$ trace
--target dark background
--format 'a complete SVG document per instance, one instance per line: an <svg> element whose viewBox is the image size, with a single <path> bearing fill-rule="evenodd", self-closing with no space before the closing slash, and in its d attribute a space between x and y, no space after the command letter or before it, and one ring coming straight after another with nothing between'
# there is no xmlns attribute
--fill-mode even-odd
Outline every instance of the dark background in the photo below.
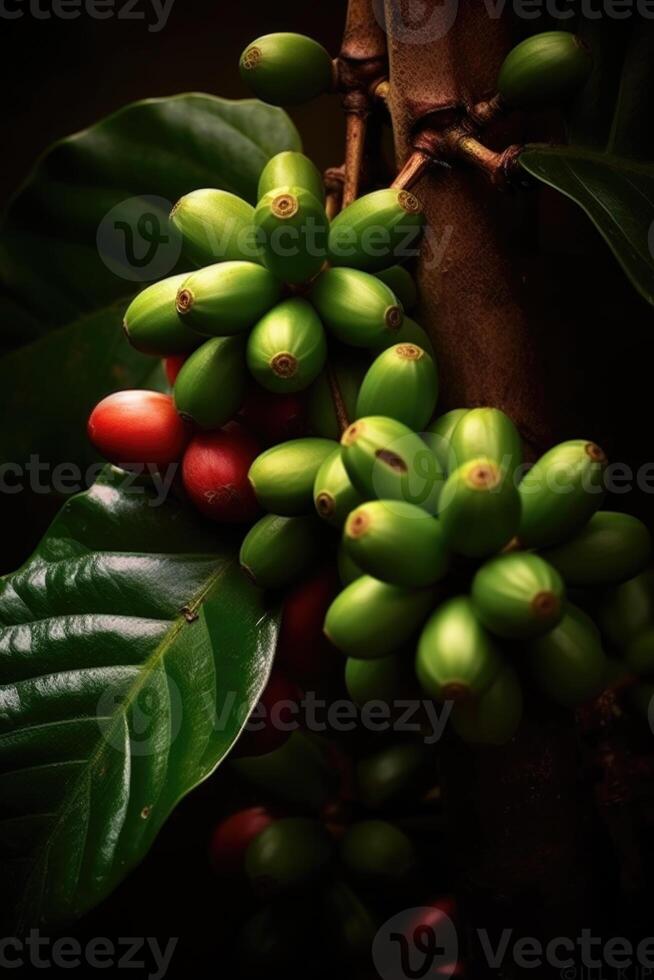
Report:
<svg viewBox="0 0 654 980"><path fill-rule="evenodd" d="M77 20L39 20L29 13L30 0L6 0L0 7L0 118L3 122L3 149L0 155L0 207L17 188L42 152L52 142L85 127L130 102L144 98L167 96L189 91L200 91L229 98L251 97L239 78L238 57L247 43L264 33L288 30L309 34L322 42L334 56L339 52L347 0L303 2L299 0L280 0L274 3L215 0L175 0L167 25L158 33L150 32L145 20L93 19L82 10ZM338 99L326 97L291 112L305 142L306 151L321 168L342 163L330 148L340 148L343 129ZM147 11L152 23L156 22L149 0L136 0L136 11ZM2 17L2 8L24 11L21 19L9 20ZM51 9L51 0L37 0L44 11ZM121 10L127 0L115 0L115 11Z"/></svg>

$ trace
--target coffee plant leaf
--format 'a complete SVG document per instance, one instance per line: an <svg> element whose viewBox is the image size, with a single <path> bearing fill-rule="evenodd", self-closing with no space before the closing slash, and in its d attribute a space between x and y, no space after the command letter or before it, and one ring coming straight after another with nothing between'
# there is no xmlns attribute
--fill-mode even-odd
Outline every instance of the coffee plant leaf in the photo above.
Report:
<svg viewBox="0 0 654 980"><path fill-rule="evenodd" d="M169 98L151 99L128 105L84 131L60 141L47 150L8 206L0 227L0 343L6 350L133 294L155 279L187 270L180 258L181 244L167 221L170 209L182 195L200 187L218 187L255 202L259 175L269 159L280 151L301 149L301 140L286 112L254 100L231 101L196 92ZM20 311L20 331L16 329L16 311Z"/></svg>
<svg viewBox="0 0 654 980"><path fill-rule="evenodd" d="M634 287L648 303L654 304L654 133L648 122L651 112L649 103L654 82L654 21L633 18L628 22L602 18L582 21L576 30L593 52L594 68L589 80L567 112L567 146L528 146L520 157L520 164L531 176L561 192L582 208L606 242Z"/></svg>
<svg viewBox="0 0 654 980"><path fill-rule="evenodd" d="M29 560L0 583L0 872L2 903L16 936L40 923L54 926L74 919L103 900L145 855L170 812L189 791L210 776L232 747L267 681L276 639L277 617L239 570L234 545L169 498L158 505L154 493L126 485L126 473L109 466L91 490L68 500Z"/></svg>
<svg viewBox="0 0 654 980"><path fill-rule="evenodd" d="M520 164L532 176L570 198L584 210L613 252L617 260L635 288L647 302L654 305L654 163L647 164L575 147L534 147L527 148L520 158Z"/></svg>

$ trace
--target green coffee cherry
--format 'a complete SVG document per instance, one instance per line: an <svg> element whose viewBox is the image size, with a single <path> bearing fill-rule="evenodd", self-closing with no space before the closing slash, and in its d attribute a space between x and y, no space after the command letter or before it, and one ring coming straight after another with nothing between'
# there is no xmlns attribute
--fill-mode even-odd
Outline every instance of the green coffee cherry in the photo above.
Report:
<svg viewBox="0 0 654 980"><path fill-rule="evenodd" d="M340 583L344 588L365 575L364 571L352 560L341 542L337 555L337 564Z"/></svg>
<svg viewBox="0 0 654 980"><path fill-rule="evenodd" d="M260 100L276 106L293 106L307 102L330 90L333 83L333 69L331 57L321 44L303 35L292 33L273 33L258 38L245 49L240 58L240 76Z"/></svg>
<svg viewBox="0 0 654 980"><path fill-rule="evenodd" d="M248 337L246 358L249 370L258 383L269 391L277 393L295 392L303 390L313 382L323 368L328 353L323 327L312 306L304 299L294 298L282 302L267 313L255 326Z"/></svg>
<svg viewBox="0 0 654 980"><path fill-rule="evenodd" d="M264 168L259 179L257 200L259 200L270 192L282 187L299 187L310 192L317 199L324 204L325 198L325 188L323 179L321 174L312 161L302 153L295 151L284 151L271 158Z"/></svg>
<svg viewBox="0 0 654 980"><path fill-rule="evenodd" d="M359 420L350 426L342 436L343 462L352 482L365 498L373 498L402 501L415 504L431 514L436 513L444 479L444 475L435 457L420 437L406 426L392 419L379 416L369 416Z"/></svg>
<svg viewBox="0 0 654 980"><path fill-rule="evenodd" d="M437 458L445 474L450 474L456 468L456 461L451 446L451 439L454 431L460 421L467 413L469 409L455 409L439 417L422 433L422 437Z"/></svg>
<svg viewBox="0 0 654 980"><path fill-rule="evenodd" d="M435 778L435 768L432 754L427 746L421 744L403 743L391 747L359 761L356 770L357 797L367 808L376 809L398 803L406 805L407 799L419 792L426 779L431 773ZM365 667L375 666L376 662L372 662Z"/></svg>
<svg viewBox="0 0 654 980"><path fill-rule="evenodd" d="M478 619L470 598L461 596L448 600L437 608L424 627L419 639L416 658L416 673L423 690L431 697L441 701L450 700L458 701L483 694L490 686L502 668L502 660L491 638Z"/></svg>
<svg viewBox="0 0 654 980"><path fill-rule="evenodd" d="M413 344L422 348L436 363L436 356L434 347L428 334L417 322L409 317L405 313L402 325L398 331L392 335L384 337L381 343L375 345L373 350L379 353L399 343L406 344Z"/></svg>
<svg viewBox="0 0 654 980"><path fill-rule="evenodd" d="M395 419L420 432L431 418L435 409L439 389L438 372L434 361L421 347L406 343L398 343L380 354L375 360L364 377L359 393L356 406L356 417L380 415Z"/></svg>
<svg viewBox="0 0 654 980"><path fill-rule="evenodd" d="M319 558L324 547L324 536L320 522L315 517L281 517L270 513L254 525L243 540L240 552L240 564L256 585L264 589L284 588L302 576Z"/></svg>
<svg viewBox="0 0 654 980"><path fill-rule="evenodd" d="M313 488L316 476L322 464L337 446L334 441L308 437L288 441L272 447L256 458L249 471L249 479L259 503L268 511L283 516L292 516L313 512Z"/></svg>
<svg viewBox="0 0 654 980"><path fill-rule="evenodd" d="M465 463L481 457L486 457L500 464L506 473L513 474L522 462L522 444L520 436L514 424L502 411L492 408L476 408L466 412L456 426L450 438L450 444L455 466L461 466Z"/></svg>
<svg viewBox="0 0 654 980"><path fill-rule="evenodd" d="M510 542L516 533L520 522L520 496L512 481L494 460L484 457L466 462L451 474L444 485L439 504L439 517L446 544L456 553L469 558L480 558L489 556L499 551Z"/></svg>
<svg viewBox="0 0 654 980"><path fill-rule="evenodd" d="M525 476L519 486L522 509L519 537L522 544L529 548L540 548L557 544L569 537L582 527L600 507L603 499L603 478L607 460L603 451L596 444L582 440L572 440L558 445L542 456Z"/></svg>
<svg viewBox="0 0 654 980"><path fill-rule="evenodd" d="M451 721L456 732L466 742L476 744L505 745L510 741L519 727L523 711L523 699L521 686L515 671L506 665L498 674L487 690L476 700L456 704L451 715Z"/></svg>
<svg viewBox="0 0 654 980"><path fill-rule="evenodd" d="M381 500L364 503L351 512L345 524L343 540L346 549L357 565L380 580L408 588L419 588L433 585L445 576L449 565L449 553L439 521L417 506L400 501L387 501Z"/></svg>
<svg viewBox="0 0 654 980"><path fill-rule="evenodd" d="M254 227L254 208L240 197L220 189L206 188L194 191L181 198L171 211L170 220L182 235L184 252L196 266L205 266L225 261L258 261L259 253Z"/></svg>
<svg viewBox="0 0 654 980"><path fill-rule="evenodd" d="M567 707L577 706L597 696L605 685L609 663L603 649L598 629L588 615L576 606L568 604L561 623L546 635L531 641L528 646L530 667L537 683L544 692L556 702Z"/></svg>
<svg viewBox="0 0 654 980"><path fill-rule="evenodd" d="M418 590L405 589L382 582L365 574L347 586L334 600L328 610L325 621L325 633L331 642L349 656L361 659L375 659L389 655L403 645L420 626L434 602L434 591L430 589Z"/></svg>
<svg viewBox="0 0 654 980"><path fill-rule="evenodd" d="M415 866L416 856L412 842L400 829L388 822L379 820L369 820L355 823L348 830L341 844L340 856L346 868L357 877L371 883L397 882L408 875Z"/></svg>
<svg viewBox="0 0 654 980"><path fill-rule="evenodd" d="M389 704L401 694L405 676L403 661L399 655L393 655L373 660L364 660L353 658L348 658L345 669L345 681L348 692L353 702L360 707L371 701L381 701Z"/></svg>
<svg viewBox="0 0 654 980"><path fill-rule="evenodd" d="M651 627L632 639L625 649L624 658L625 664L630 671L639 676L650 679L654 678L654 627Z"/></svg>
<svg viewBox="0 0 654 980"><path fill-rule="evenodd" d="M177 311L195 331L210 336L229 336L249 329L280 299L281 285L268 270L253 262L226 262L209 266L193 273L184 280L177 294L176 303Z"/></svg>
<svg viewBox="0 0 654 980"><path fill-rule="evenodd" d="M425 218L420 201L409 191L389 188L376 191L359 198L338 214L332 221L329 236L329 260L334 267L344 266L374 273L417 255Z"/></svg>
<svg viewBox="0 0 654 980"><path fill-rule="evenodd" d="M268 192L258 203L255 215L255 224L263 262L267 269L283 282L299 284L309 281L319 272L325 261L328 221L323 204L311 192L300 187L284 186Z"/></svg>
<svg viewBox="0 0 654 980"><path fill-rule="evenodd" d="M599 623L606 639L616 648L623 648L634 638L647 629L654 626L654 569L649 569L630 580L610 590L604 597L599 613Z"/></svg>
<svg viewBox="0 0 654 980"><path fill-rule="evenodd" d="M651 557L651 538L647 527L635 517L620 513L601 511L593 515L587 524L570 540L545 552L545 557L561 574L570 587L586 587L615 584L632 578L646 567Z"/></svg>
<svg viewBox="0 0 654 980"><path fill-rule="evenodd" d="M310 298L326 326L336 338L350 346L368 348L381 345L388 339L395 337L402 326L404 315L398 300L388 287L377 278L362 271L348 268L333 268L325 271L318 277L311 291Z"/></svg>
<svg viewBox="0 0 654 980"><path fill-rule="evenodd" d="M378 278L388 286L398 299L405 311L410 313L418 304L418 290L414 279L407 269L400 265L395 265L375 273L376 277Z"/></svg>
<svg viewBox="0 0 654 980"><path fill-rule="evenodd" d="M584 84L592 69L592 58L589 50L580 38L566 31L552 31L541 33L528 38L513 48L505 60L500 71L498 82L499 93L504 103L511 108L534 109L561 103L573 96Z"/></svg>
<svg viewBox="0 0 654 980"><path fill-rule="evenodd" d="M342 434L337 417L327 371L323 371L309 390L307 410L309 428L313 435L339 440ZM338 386L347 418L355 419L356 402L361 383L366 372L368 363L353 353L346 358L330 356L329 369Z"/></svg>
<svg viewBox="0 0 654 980"><path fill-rule="evenodd" d="M175 404L178 412L204 430L220 428L234 416L243 403L246 387L246 370L243 338L238 337L218 337L207 341L186 360L176 379L173 392Z"/></svg>
<svg viewBox="0 0 654 980"><path fill-rule="evenodd" d="M372 944L377 933L378 927L370 911L344 881L336 881L329 886L324 896L325 914L324 928L329 942L335 943L338 949L349 957L369 957Z"/></svg>
<svg viewBox="0 0 654 980"><path fill-rule="evenodd" d="M234 758L230 756L230 765L243 780L276 800L317 813L322 809L334 791L336 779L328 757L321 746L300 731L294 731L281 746L264 755Z"/></svg>
<svg viewBox="0 0 654 980"><path fill-rule="evenodd" d="M273 898L306 885L326 868L332 857L332 844L329 836L320 822L304 818L283 818L271 824L255 837L248 847L245 858L245 869L255 891L260 897Z"/></svg>
<svg viewBox="0 0 654 980"><path fill-rule="evenodd" d="M178 290L187 277L187 273L162 280L153 284L138 294L129 306L124 316L123 327L128 340L134 348L144 353L162 357L191 352L202 342L203 338L190 328L178 315L175 305Z"/></svg>
<svg viewBox="0 0 654 980"><path fill-rule="evenodd" d="M342 527L349 513L362 502L362 498L352 485L343 464L340 448L337 447L324 461L317 472L314 484L313 495L315 509L321 518L334 527Z"/></svg>
<svg viewBox="0 0 654 980"><path fill-rule="evenodd" d="M515 639L530 638L546 633L560 622L564 611L565 588L559 573L547 562L535 554L515 552L499 556L485 563L475 575L472 585L471 594L476 613L484 626L499 637Z"/></svg>

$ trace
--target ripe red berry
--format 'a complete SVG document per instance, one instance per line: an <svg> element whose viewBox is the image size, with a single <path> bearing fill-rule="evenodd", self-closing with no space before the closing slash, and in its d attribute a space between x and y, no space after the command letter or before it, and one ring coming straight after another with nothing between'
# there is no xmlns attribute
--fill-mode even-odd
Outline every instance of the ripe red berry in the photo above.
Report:
<svg viewBox="0 0 654 980"><path fill-rule="evenodd" d="M174 385L178 374L189 355L172 355L164 359L164 368L167 379L171 387Z"/></svg>
<svg viewBox="0 0 654 980"><path fill-rule="evenodd" d="M249 467L261 451L260 443L244 427L235 423L230 423L221 430L197 433L191 441L183 458L182 475L184 486L189 497L198 510L208 518L225 523L251 522L259 515L259 506L248 478Z"/></svg>
<svg viewBox="0 0 654 980"><path fill-rule="evenodd" d="M102 455L111 462L118 465L149 464L165 466L180 460L189 436L188 428L176 412L171 396L157 392L145 390L128 390L111 394L96 405L89 418L87 428L89 439Z"/></svg>
<svg viewBox="0 0 654 980"><path fill-rule="evenodd" d="M235 813L217 825L211 837L209 848L209 858L215 872L221 874L237 874L243 869L245 853L249 845L255 837L274 822L275 818L271 812L263 807L253 807Z"/></svg>
<svg viewBox="0 0 654 980"><path fill-rule="evenodd" d="M234 750L235 757L265 755L285 744L294 730L298 728L301 720L299 710L303 695L300 689L278 670L274 669L245 730Z"/></svg>
<svg viewBox="0 0 654 980"><path fill-rule="evenodd" d="M333 648L324 635L323 626L327 610L340 588L336 568L329 566L321 569L290 591L284 603L275 663L302 685L314 684L326 679L339 663L342 669L342 657L336 656Z"/></svg>
<svg viewBox="0 0 654 980"><path fill-rule="evenodd" d="M249 391L240 413L241 418L268 446L306 435L307 430L306 415L306 405L304 397L298 393L280 395L274 394L253 386Z"/></svg>

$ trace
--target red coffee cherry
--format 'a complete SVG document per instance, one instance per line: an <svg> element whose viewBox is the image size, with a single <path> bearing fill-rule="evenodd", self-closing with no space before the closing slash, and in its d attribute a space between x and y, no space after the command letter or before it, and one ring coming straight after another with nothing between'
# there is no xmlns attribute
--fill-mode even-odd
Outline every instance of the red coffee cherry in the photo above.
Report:
<svg viewBox="0 0 654 980"><path fill-rule="evenodd" d="M259 506L248 478L249 467L262 450L257 439L242 426L235 423L230 423L220 430L197 433L190 442L183 459L182 468L182 479L188 496L198 510L205 516L213 520L225 523L242 523L254 521L259 513Z"/></svg>
<svg viewBox="0 0 654 980"><path fill-rule="evenodd" d="M177 414L171 396L158 392L143 390L129 390L114 393L102 400L93 410L89 418L87 428L89 439L100 453L111 462L118 465L147 464L166 466L179 460L183 454L189 435L188 428Z"/></svg>
<svg viewBox="0 0 654 980"><path fill-rule="evenodd" d="M171 356L164 358L164 368L167 379L171 387L173 386L181 368L187 359L189 355L171 355Z"/></svg>
<svg viewBox="0 0 654 980"><path fill-rule="evenodd" d="M298 728L301 721L300 708L303 692L282 673L278 670L274 669L246 728L233 751L235 757L266 755L285 744L294 730Z"/></svg>
<svg viewBox="0 0 654 980"><path fill-rule="evenodd" d="M209 847L209 858L212 867L217 874L237 874L243 870L245 853L249 845L255 837L275 821L274 815L264 807L253 807L235 813L218 824L212 834Z"/></svg>
<svg viewBox="0 0 654 980"><path fill-rule="evenodd" d="M337 654L324 635L323 626L328 608L340 589L337 571L332 565L321 569L304 581L300 583L289 592L284 602L276 655L276 662L288 675L304 685L325 680L338 664L342 670L342 657Z"/></svg>
<svg viewBox="0 0 654 980"><path fill-rule="evenodd" d="M306 415L306 404L303 395L296 393L279 395L270 393L258 387L252 387L249 391L239 416L251 429L257 433L266 445L273 445L306 435L307 430Z"/></svg>

